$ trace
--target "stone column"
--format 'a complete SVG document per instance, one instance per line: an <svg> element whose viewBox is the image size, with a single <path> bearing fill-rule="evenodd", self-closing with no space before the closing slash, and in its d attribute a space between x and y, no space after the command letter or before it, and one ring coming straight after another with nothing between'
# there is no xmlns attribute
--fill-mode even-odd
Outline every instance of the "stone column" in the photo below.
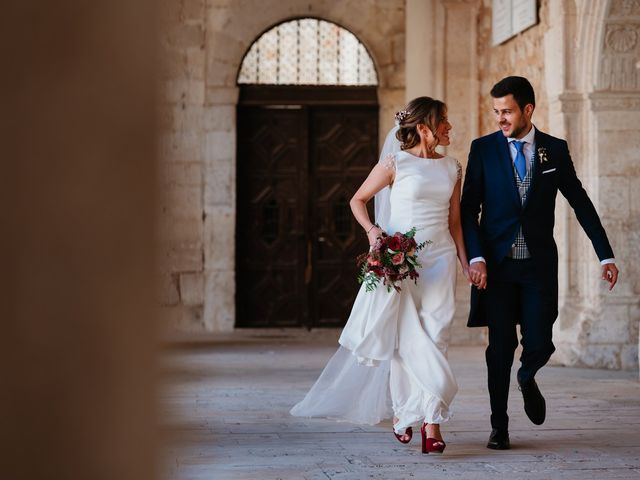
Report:
<svg viewBox="0 0 640 480"><path fill-rule="evenodd" d="M160 173L161 195L159 209L159 301L163 305L167 320L165 328L172 333L176 330L192 332L203 330L204 275L203 248L203 173L205 109L205 54L203 49L206 35L204 2L200 0L189 0L180 2L164 2L159 9L162 21L161 49L162 57L162 94L161 114L162 126Z"/></svg>
<svg viewBox="0 0 640 480"><path fill-rule="evenodd" d="M478 123L479 115L478 109L479 83L477 61L477 27L479 2L475 0L439 0L442 11L438 17L442 23L442 27L433 40L435 48L441 56L440 68L436 70L441 79L442 97L449 107L448 113L449 119L453 126L451 146L446 148L446 153L457 159L465 169L470 144L472 140L478 137L479 131ZM484 340L485 329L471 329L465 326L468 321L470 288L459 267L456 300L456 313L451 334L451 342L455 344L474 344Z"/></svg>
<svg viewBox="0 0 640 480"><path fill-rule="evenodd" d="M452 145L442 150L458 159L464 167L470 143L478 134L478 71L476 61L477 24L479 2L475 0L408 0L406 4L406 60L407 82L406 97L407 101L419 96L431 96L447 102L449 119L453 125ZM457 289L456 316L452 330L451 342L455 344L468 343L477 343L482 333L479 329L468 329L466 325L469 309L469 287L459 271Z"/></svg>
<svg viewBox="0 0 640 480"><path fill-rule="evenodd" d="M401 109L406 103L406 82L409 72L407 71L408 65L406 58L407 31L398 27L397 19L399 15L394 11L393 16L389 18L389 24L377 26L387 31L375 40L366 38L358 38L367 44L378 71L378 99L380 107L379 114L379 147L381 148L388 132L394 125L394 118L395 112ZM372 33L373 29L364 25L360 27L363 33ZM381 19L385 15L385 11L379 6ZM383 49L379 39L383 38L385 45ZM405 11L405 26L408 19L407 11ZM395 6L394 10L402 10L400 6Z"/></svg>
<svg viewBox="0 0 640 480"><path fill-rule="evenodd" d="M476 137L478 132L478 84L476 58L478 7L478 0L408 0L406 18L406 68L407 76L406 101L425 95L444 100L449 106L449 118L454 124L454 141L447 151L461 159L466 155L470 140Z"/></svg>
<svg viewBox="0 0 640 480"><path fill-rule="evenodd" d="M638 369L638 324L640 320L640 195L640 167L637 162L640 149L640 92L628 93L596 92L590 95L590 112L593 128L593 145L597 155L597 195L594 200L613 247L621 273L620 282L611 293L600 278L600 265L588 269L588 277L584 279L584 287L590 294L585 306L592 322L587 333L588 344L584 349L581 361L611 368ZM593 253L586 258L593 259Z"/></svg>
<svg viewBox="0 0 640 480"><path fill-rule="evenodd" d="M444 9L440 0L406 0L406 38L405 47L406 69L406 101L424 95L442 98L444 91L444 70L443 66L444 58Z"/></svg>
<svg viewBox="0 0 640 480"><path fill-rule="evenodd" d="M155 349L158 315L153 306L154 201L156 192L155 85L155 3L147 0L112 0L37 2L27 0L5 4L0 19L0 41L4 74L0 78L2 173L0 180L0 202L2 213L0 300L2 343L0 350L0 443L3 479L20 480L45 479L86 480L90 479L149 480L155 477Z"/></svg>
<svg viewBox="0 0 640 480"><path fill-rule="evenodd" d="M239 90L235 87L207 87L205 132L206 138L204 161L204 326L209 331L232 331L235 323L235 243L236 233L235 224L236 200L236 107Z"/></svg>
<svg viewBox="0 0 640 480"><path fill-rule="evenodd" d="M640 312L638 307L640 251L636 239L640 220L637 159L640 117L640 92L637 72L624 66L630 54L618 50L638 47L625 41L615 44L629 30L619 31L620 19L624 17L627 27L637 29L640 22L640 7L636 8L631 3L598 1L590 3L578 11L572 2L550 0L550 27L546 37L545 48L546 79L550 102L550 133L568 139L577 172L600 215L621 268L620 282L612 293L600 279L601 267L590 243L579 225L571 208L561 199L558 203L556 233L560 257L560 314L555 326L554 337L558 349L553 360L568 365L631 369L638 368L638 323Z"/></svg>

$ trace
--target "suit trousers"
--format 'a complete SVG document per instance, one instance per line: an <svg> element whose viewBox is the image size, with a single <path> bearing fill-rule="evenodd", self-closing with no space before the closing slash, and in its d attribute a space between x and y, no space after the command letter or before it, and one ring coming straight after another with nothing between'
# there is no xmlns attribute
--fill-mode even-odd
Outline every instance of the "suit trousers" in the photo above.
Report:
<svg viewBox="0 0 640 480"><path fill-rule="evenodd" d="M493 428L508 429L507 406L511 372L515 350L518 344L516 325L520 324L521 343L523 348L517 378L519 383L525 383L533 378L539 369L546 364L555 349L552 340L552 329L557 313L557 301L554 294L545 283L540 281L532 259L517 260L505 258L501 263L489 268L485 302L489 332L489 345L486 350L486 359L488 371L488 384L491 408L491 423Z"/></svg>

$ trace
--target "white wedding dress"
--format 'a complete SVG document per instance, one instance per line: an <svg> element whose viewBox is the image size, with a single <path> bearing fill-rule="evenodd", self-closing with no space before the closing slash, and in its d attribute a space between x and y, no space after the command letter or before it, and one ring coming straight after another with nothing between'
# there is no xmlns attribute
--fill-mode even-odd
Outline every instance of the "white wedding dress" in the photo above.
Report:
<svg viewBox="0 0 640 480"><path fill-rule="evenodd" d="M428 240L432 242L417 254L421 265L416 285L408 279L401 283L401 292L389 291L380 284L374 291L366 292L363 284L356 298L349 318L339 340L340 347L304 399L291 409L291 415L305 417L326 417L368 424L375 424L394 415L399 419L394 429L401 434L405 428L422 423L443 423L449 419L451 403L457 391L457 384L447 359L449 333L455 309L456 249L448 227L449 204L455 184L462 174L459 163L454 158L426 159L402 151L393 155L391 167L396 169L394 183L390 190L390 212L386 231L391 234L417 228L416 239L418 243Z"/></svg>

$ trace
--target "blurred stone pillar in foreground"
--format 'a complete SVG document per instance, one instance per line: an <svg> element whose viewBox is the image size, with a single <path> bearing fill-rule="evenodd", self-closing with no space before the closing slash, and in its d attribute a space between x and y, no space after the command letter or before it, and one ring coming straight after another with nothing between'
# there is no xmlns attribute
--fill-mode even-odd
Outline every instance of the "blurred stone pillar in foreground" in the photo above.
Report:
<svg viewBox="0 0 640 480"><path fill-rule="evenodd" d="M153 296L153 226L155 173L154 62L155 52L153 3L148 0L112 0L37 2L28 0L4 5L0 21L0 45L3 73L0 77L0 156L1 160L0 189L0 319L0 426L0 477L4 479L146 480L154 477L155 319L151 308Z"/></svg>

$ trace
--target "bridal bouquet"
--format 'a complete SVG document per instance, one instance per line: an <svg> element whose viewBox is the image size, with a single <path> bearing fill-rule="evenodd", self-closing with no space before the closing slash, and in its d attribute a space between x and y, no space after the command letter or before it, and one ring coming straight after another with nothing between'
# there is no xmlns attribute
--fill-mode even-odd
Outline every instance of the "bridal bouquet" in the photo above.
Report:
<svg viewBox="0 0 640 480"><path fill-rule="evenodd" d="M389 293L392 288L399 292L402 280L409 278L415 281L419 276L416 268L421 266L417 259L417 252L432 242L428 241L417 244L415 239L416 227L403 234L397 231L393 236L384 234L378 238L369 252L358 256L356 260L360 268L358 279L358 283L364 283L367 291L373 291L381 281L386 287Z"/></svg>

